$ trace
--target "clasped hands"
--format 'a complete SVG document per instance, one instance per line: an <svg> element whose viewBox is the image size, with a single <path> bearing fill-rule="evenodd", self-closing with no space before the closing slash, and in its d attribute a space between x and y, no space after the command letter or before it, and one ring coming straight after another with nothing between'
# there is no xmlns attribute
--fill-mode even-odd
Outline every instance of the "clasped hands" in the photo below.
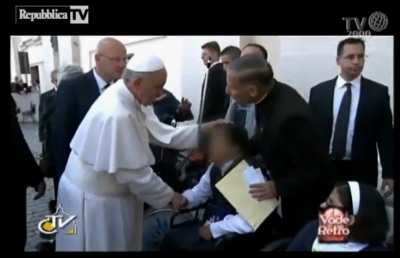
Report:
<svg viewBox="0 0 400 258"><path fill-rule="evenodd" d="M188 202L187 198L180 194L175 192L172 199L170 203L173 210L179 211L187 207Z"/></svg>
<svg viewBox="0 0 400 258"><path fill-rule="evenodd" d="M186 208L188 204L188 202L187 198L180 194L175 192L172 199L170 203L173 209L177 211L178 211L182 210ZM210 229L210 225L204 225L198 229L198 233L201 238L205 240L211 240L212 238L212 234Z"/></svg>

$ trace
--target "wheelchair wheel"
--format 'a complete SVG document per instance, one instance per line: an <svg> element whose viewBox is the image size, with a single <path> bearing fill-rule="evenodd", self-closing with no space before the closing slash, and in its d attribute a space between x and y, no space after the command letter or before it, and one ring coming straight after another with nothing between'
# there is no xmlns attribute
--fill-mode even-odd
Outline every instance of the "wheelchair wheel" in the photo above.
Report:
<svg viewBox="0 0 400 258"><path fill-rule="evenodd" d="M143 238L142 251L158 251L162 239L165 233L169 230L170 226L170 220L172 216L176 213L171 209L166 208L156 210L151 208L146 211L144 217ZM194 219L193 215L189 214L182 214L175 219L176 223L180 223Z"/></svg>

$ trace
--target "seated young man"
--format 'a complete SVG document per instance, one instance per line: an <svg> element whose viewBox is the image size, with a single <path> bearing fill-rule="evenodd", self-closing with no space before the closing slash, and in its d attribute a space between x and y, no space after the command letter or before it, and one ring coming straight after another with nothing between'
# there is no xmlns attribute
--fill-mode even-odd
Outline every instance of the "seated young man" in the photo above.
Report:
<svg viewBox="0 0 400 258"><path fill-rule="evenodd" d="M235 124L221 124L216 127L210 139L209 148L210 161L212 162L198 184L193 188L185 191L182 196L181 208L194 208L204 203L208 204L204 213L204 217L203 221L190 221L179 225L166 233L161 243L160 250L181 250L185 251L206 250L215 250L215 245L218 238L230 233L235 233L241 235L255 235L252 227L242 216L237 213L235 209L224 197L215 186L217 182L234 168L240 161L244 159L248 143L248 137L245 128ZM257 237L259 241L252 239L250 242L255 245L254 248L259 250L262 246L258 245L261 240L265 244L268 238L264 233L262 237ZM243 249L243 248L250 249L248 245L240 241L242 244L232 248ZM273 214L266 220L271 222L270 218L277 219L278 215ZM278 223L273 222L274 226L279 224L280 218ZM251 165L255 165L250 162L246 159Z"/></svg>

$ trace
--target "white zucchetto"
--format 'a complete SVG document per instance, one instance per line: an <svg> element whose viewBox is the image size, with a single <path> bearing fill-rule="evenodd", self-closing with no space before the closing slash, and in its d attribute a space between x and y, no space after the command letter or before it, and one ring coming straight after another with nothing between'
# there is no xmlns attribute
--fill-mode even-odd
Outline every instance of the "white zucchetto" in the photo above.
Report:
<svg viewBox="0 0 400 258"><path fill-rule="evenodd" d="M133 71L138 72L155 72L161 70L165 68L163 61L156 55L149 53L135 53L135 55L131 58L127 64L126 68Z"/></svg>

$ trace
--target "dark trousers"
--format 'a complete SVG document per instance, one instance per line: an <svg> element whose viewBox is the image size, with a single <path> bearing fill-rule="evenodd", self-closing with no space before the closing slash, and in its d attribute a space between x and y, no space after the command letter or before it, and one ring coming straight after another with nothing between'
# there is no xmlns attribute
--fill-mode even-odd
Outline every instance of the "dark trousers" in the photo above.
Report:
<svg viewBox="0 0 400 258"><path fill-rule="evenodd" d="M178 227L170 229L164 236L161 242L160 251L209 251L216 250L215 245L215 240L208 241L201 238L198 233L198 229L203 225L198 221L191 221L180 224Z"/></svg>
<svg viewBox="0 0 400 258"><path fill-rule="evenodd" d="M350 160L333 160L333 163L335 167L336 173L336 180L337 182L354 180L358 182L357 178L355 178L353 170L354 169L353 162Z"/></svg>

